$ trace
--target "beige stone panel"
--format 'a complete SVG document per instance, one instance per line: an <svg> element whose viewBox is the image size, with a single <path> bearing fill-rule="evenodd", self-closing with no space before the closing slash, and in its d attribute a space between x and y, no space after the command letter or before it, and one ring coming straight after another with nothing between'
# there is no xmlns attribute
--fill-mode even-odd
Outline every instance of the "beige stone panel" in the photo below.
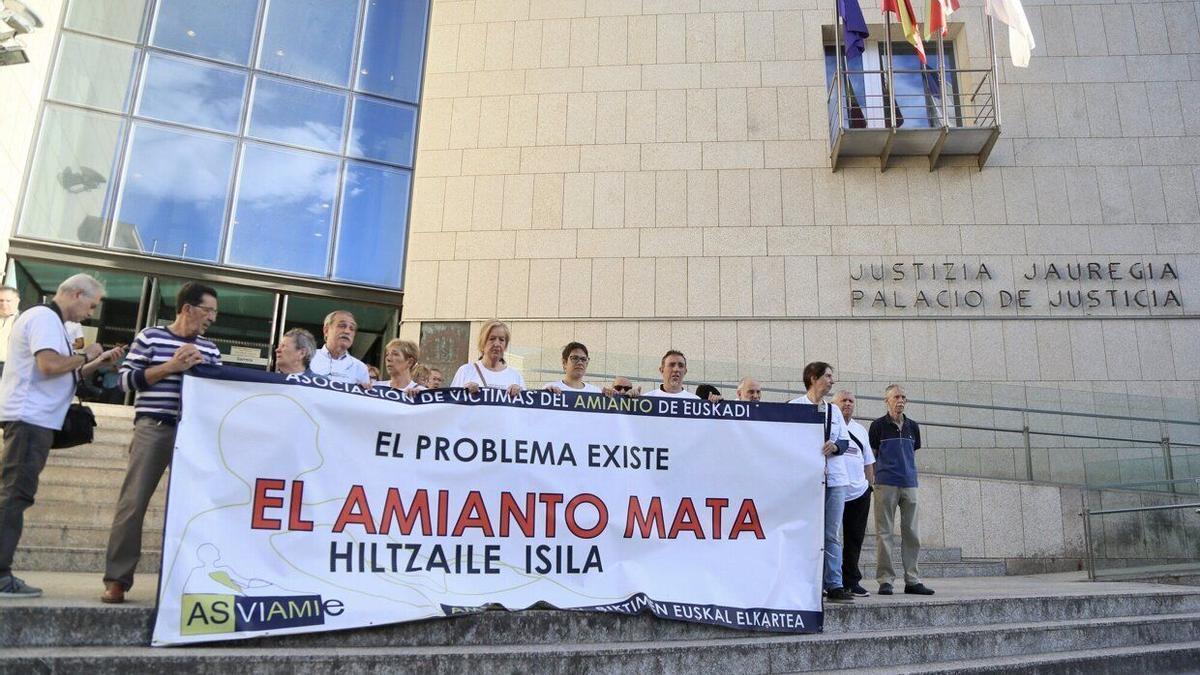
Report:
<svg viewBox="0 0 1200 675"><path fill-rule="evenodd" d="M680 171L660 171L656 173L655 194L656 206L655 210L656 228L674 228L687 226L686 198L687 190L687 179L686 172Z"/></svg>
<svg viewBox="0 0 1200 675"><path fill-rule="evenodd" d="M591 317L592 277L592 260L586 259L562 260L560 275L560 292L558 316L563 317ZM586 336L579 335L576 339L587 344L585 340ZM589 345L589 351L595 348ZM560 352L557 357L561 356Z"/></svg>
<svg viewBox="0 0 1200 675"><path fill-rule="evenodd" d="M509 102L509 110L507 140L508 145L514 150L520 146L531 146L536 143L538 96L532 95L512 96Z"/></svg>
<svg viewBox="0 0 1200 675"><path fill-rule="evenodd" d="M636 372L643 377L652 378L645 388L649 389L659 385L661 376L658 370L662 355L668 349L675 348L672 342L674 337L674 321L647 321L639 321L637 327L639 338L639 349ZM692 360L703 362L702 356L694 359L689 357L689 369L685 377L686 382L694 379Z"/></svg>
<svg viewBox="0 0 1200 675"><path fill-rule="evenodd" d="M788 86L775 88L777 101L778 135L779 139L794 140L808 139L810 127L808 117L809 109L807 88L802 87Z"/></svg>
<svg viewBox="0 0 1200 675"><path fill-rule="evenodd" d="M720 273L719 264L720 258L693 257L688 259L688 303L689 315L694 317L705 316L718 316L720 312Z"/></svg>
<svg viewBox="0 0 1200 675"><path fill-rule="evenodd" d="M750 202L750 224L757 227L769 227L776 228L782 224L782 199L780 171L773 170L753 170L749 172L750 184L749 198Z"/></svg>
<svg viewBox="0 0 1200 675"><path fill-rule="evenodd" d="M746 227L750 225L750 177L748 171L729 170L718 172L719 206L719 216L718 225L725 227Z"/></svg>
<svg viewBox="0 0 1200 675"><path fill-rule="evenodd" d="M504 147L507 143L510 98L504 96L494 96L481 99L478 138L478 143L481 148Z"/></svg>
<svg viewBox="0 0 1200 675"><path fill-rule="evenodd" d="M431 9L431 25L457 24L468 23L474 21L475 0L464 0L454 1L446 0L441 2L434 3Z"/></svg>
<svg viewBox="0 0 1200 675"><path fill-rule="evenodd" d="M844 320L835 322L837 338L837 351L832 362L836 380L845 382L869 377L872 372L872 348L870 332L863 321ZM835 383L835 390L839 387Z"/></svg>
<svg viewBox="0 0 1200 675"><path fill-rule="evenodd" d="M763 143L755 141L738 142L707 142L703 144L703 165L705 169L755 169L764 167L763 156Z"/></svg>
<svg viewBox="0 0 1200 675"><path fill-rule="evenodd" d="M518 256L532 259L547 258L555 258L570 259L577 256L577 236L578 230L562 229L554 230L534 230L520 231L516 233L515 248Z"/></svg>
<svg viewBox="0 0 1200 675"><path fill-rule="evenodd" d="M813 256L787 256L784 260L785 283L784 288L787 316L818 316L820 312L817 267L817 258Z"/></svg>
<svg viewBox="0 0 1200 675"><path fill-rule="evenodd" d="M760 9L767 10L774 10L774 38L775 54L773 58L784 60L794 60L806 58L805 50L806 42L812 41L805 33L803 12L793 10L800 7L809 7L816 4L807 0L786 0L781 3L772 3L760 5Z"/></svg>
<svg viewBox="0 0 1200 675"><path fill-rule="evenodd" d="M468 281L465 310L467 317L490 317L496 315L499 274L499 261L493 260L474 260L469 263L468 270Z"/></svg>
<svg viewBox="0 0 1200 675"><path fill-rule="evenodd" d="M661 90L656 93L656 140L660 142L681 142L686 140L686 93L682 88L672 90Z"/></svg>
<svg viewBox="0 0 1200 675"><path fill-rule="evenodd" d="M639 258L625 258L624 263L624 275L625 285L631 291L625 294L623 300L623 315L627 317L655 317L655 298L652 290L655 284L655 268L653 259Z"/></svg>
<svg viewBox="0 0 1200 675"><path fill-rule="evenodd" d="M1025 555L1025 534L1022 519L1023 505L1020 484L1007 482L990 481L980 481L982 513L987 515L983 519L984 554L990 557L1021 557ZM1048 530L1051 523L1029 524L1040 531ZM1052 519L1061 527L1061 517ZM1022 508L1012 508L1018 504Z"/></svg>
<svg viewBox="0 0 1200 675"><path fill-rule="evenodd" d="M798 84L808 82L813 83L822 81L824 77L824 66L822 61L816 60L806 61L777 61L763 62L761 68L761 81L763 87L775 87L794 86Z"/></svg>
<svg viewBox="0 0 1200 675"><path fill-rule="evenodd" d="M958 255L962 253L962 245L959 238L962 228L955 226L927 226L903 226L895 228L896 253L903 255L924 256L941 254L948 255Z"/></svg>
<svg viewBox="0 0 1200 675"><path fill-rule="evenodd" d="M678 228L656 227L641 229L639 233L640 241L639 255L644 258L691 257L703 256L703 230L696 228Z"/></svg>
<svg viewBox="0 0 1200 675"><path fill-rule="evenodd" d="M473 217L474 203L475 177L471 176L464 177L452 177L446 179L445 193L450 196L444 203L442 229L448 231L465 231L470 230Z"/></svg>
<svg viewBox="0 0 1200 675"><path fill-rule="evenodd" d="M1137 380L1144 379L1140 363L1138 338L1135 322L1106 320L1097 322L1102 333L1105 366L1110 378L1124 380Z"/></svg>
<svg viewBox="0 0 1200 675"><path fill-rule="evenodd" d="M685 20L685 40L686 60L690 63L712 62L716 59L715 52L716 35L715 20L715 14L689 14Z"/></svg>
<svg viewBox="0 0 1200 675"><path fill-rule="evenodd" d="M774 140L779 138L779 107L776 88L753 88L746 91L747 119L747 130L748 138L752 140Z"/></svg>
<svg viewBox="0 0 1200 675"><path fill-rule="evenodd" d="M890 321L868 322L864 329L870 333L872 360L872 377L885 381L898 380L915 377L911 372L907 372L906 363L908 359L908 336L910 332L910 322L897 323ZM920 353L927 353L927 346L922 343ZM859 391L871 391L866 387L862 387Z"/></svg>
<svg viewBox="0 0 1200 675"><path fill-rule="evenodd" d="M772 12L749 12L744 15L746 50L746 59L752 61L773 61L776 57L776 36L774 20Z"/></svg>
<svg viewBox="0 0 1200 675"><path fill-rule="evenodd" d="M832 251L831 234L831 228L825 227L806 227L772 227L767 230L767 243L768 255L774 256L819 255L830 255Z"/></svg>
<svg viewBox="0 0 1200 675"><path fill-rule="evenodd" d="M596 258L591 261L592 268L591 277L591 316L596 317L618 317L622 315L623 299L623 260L619 258Z"/></svg>
<svg viewBox="0 0 1200 675"><path fill-rule="evenodd" d="M743 228L739 229L719 227L717 228L704 228L704 241L705 255L712 255L757 256L766 255L766 230L761 228Z"/></svg>
<svg viewBox="0 0 1200 675"><path fill-rule="evenodd" d="M423 88L423 101L437 99L462 97L467 95L470 77L469 73L461 72L459 73L428 73L424 79Z"/></svg>
<svg viewBox="0 0 1200 675"><path fill-rule="evenodd" d="M1024 167L1002 167L1001 170L1003 178L1005 209L1009 224L1037 223L1036 196L1034 187L1032 169Z"/></svg>
<svg viewBox="0 0 1200 675"><path fill-rule="evenodd" d="M432 25L429 32L429 41L430 47L426 61L426 72L431 73L455 72L457 68L459 28L457 25Z"/></svg>
<svg viewBox="0 0 1200 675"><path fill-rule="evenodd" d="M592 66L598 63L599 18L577 18L572 21L571 26L570 53L570 66Z"/></svg>
<svg viewBox="0 0 1200 675"><path fill-rule="evenodd" d="M847 222L852 225L873 225L879 223L879 216L877 208L876 177L879 173L876 169L862 168L847 168L842 170L845 180Z"/></svg>
<svg viewBox="0 0 1200 675"><path fill-rule="evenodd" d="M438 270L439 263L434 261L409 261L406 266L405 275L406 280L404 302L404 311L406 319L422 318L435 316L437 290Z"/></svg>
<svg viewBox="0 0 1200 675"><path fill-rule="evenodd" d="M987 555L980 481L976 480L942 477L943 528L946 543L961 547L963 557L982 557ZM1010 502L1005 504L1006 510L1011 511Z"/></svg>
<svg viewBox="0 0 1200 675"><path fill-rule="evenodd" d="M830 228L832 252L836 255L855 255L896 254L896 237L895 228L888 226L873 226L853 225L851 226L835 226Z"/></svg>
<svg viewBox="0 0 1200 675"><path fill-rule="evenodd" d="M683 352L687 360L688 371L684 382L702 381L705 377L706 365L705 338L705 321L692 321L674 320L669 323L669 340L662 349L644 350L646 366L646 374L661 378L661 374L657 370L665 353L668 348Z"/></svg>
<svg viewBox="0 0 1200 675"><path fill-rule="evenodd" d="M544 67L540 69L525 71L525 92L531 94L568 93L581 91L584 87L584 68L565 67L553 68Z"/></svg>
<svg viewBox="0 0 1200 675"><path fill-rule="evenodd" d="M461 174L462 160L462 150L418 150L417 157L418 174L425 177L444 176L455 176Z"/></svg>
<svg viewBox="0 0 1200 675"><path fill-rule="evenodd" d="M819 302L821 316L842 316L848 313L850 297L850 282L847 265L844 258L836 257L820 257L817 259L820 282Z"/></svg>
<svg viewBox="0 0 1200 675"><path fill-rule="evenodd" d="M562 228L590 228L593 224L593 196L595 189L594 175L590 173L571 173L564 176L563 185Z"/></svg>
<svg viewBox="0 0 1200 675"><path fill-rule="evenodd" d="M542 21L538 20L520 21L515 23L512 65L513 69L536 69L541 67Z"/></svg>
<svg viewBox="0 0 1200 675"><path fill-rule="evenodd" d="M438 231L442 230L443 209L447 179L442 177L435 177L431 178L419 177L414 180L412 205L409 228L413 232L425 232Z"/></svg>
<svg viewBox="0 0 1200 675"><path fill-rule="evenodd" d="M574 340L582 343L588 347L590 357L588 381L600 387L611 383L611 381L600 377L600 373L610 373L608 359L606 358L607 346L607 328L605 322L595 321L575 321L572 327ZM564 274L563 283L567 283L568 275ZM591 285L589 272L588 281L589 290Z"/></svg>
<svg viewBox="0 0 1200 675"><path fill-rule="evenodd" d="M959 229L962 249L963 254L1024 254L1027 250L1025 242L1025 228L1018 226L994 225L977 225Z"/></svg>
<svg viewBox="0 0 1200 675"><path fill-rule="evenodd" d="M456 232L411 232L409 242L409 260L450 260L454 258Z"/></svg>
<svg viewBox="0 0 1200 675"><path fill-rule="evenodd" d="M876 198L878 210L878 223L885 224L907 225L912 222L909 206L909 189L906 171L888 171L876 175Z"/></svg>
<svg viewBox="0 0 1200 675"><path fill-rule="evenodd" d="M687 93L687 108L686 112L687 140L692 141L716 141L717 134L716 89L689 89Z"/></svg>
<svg viewBox="0 0 1200 675"><path fill-rule="evenodd" d="M760 64L756 62L719 62L717 63L703 63L702 68L702 88L710 88L759 87L762 83Z"/></svg>
<svg viewBox="0 0 1200 675"><path fill-rule="evenodd" d="M1068 194L1066 181L1062 167L1034 167L1035 192L1037 196L1038 221L1042 224L1059 224L1072 222L1069 199L1063 199L1064 195Z"/></svg>
<svg viewBox="0 0 1200 675"><path fill-rule="evenodd" d="M486 49L487 24L473 23L459 26L458 55L456 68L459 72L464 73L479 71L484 69Z"/></svg>
<svg viewBox="0 0 1200 675"><path fill-rule="evenodd" d="M1022 519L1025 525L1025 555L1032 557L1054 557L1063 555L1066 547L1066 537L1063 516L1069 512L1068 518L1074 521L1079 517L1075 513L1079 504L1078 491L1066 491L1056 486L1048 486L1021 484ZM1064 502L1064 497L1069 494L1075 497L1074 503Z"/></svg>
<svg viewBox="0 0 1200 675"><path fill-rule="evenodd" d="M536 229L555 229L563 227L564 175L558 174L539 174L534 176L531 219L531 226ZM590 207L588 211L590 217Z"/></svg>
<svg viewBox="0 0 1200 675"><path fill-rule="evenodd" d="M530 0L476 0L475 6L474 21L481 22L511 21L528 18L530 10Z"/></svg>
<svg viewBox="0 0 1200 675"><path fill-rule="evenodd" d="M1147 250L1147 242L1153 241L1155 228L1149 225L1094 225L1086 228L1088 233L1087 240L1091 247L1079 249L1084 252L1089 251L1098 254L1110 254L1143 255Z"/></svg>
<svg viewBox="0 0 1200 675"><path fill-rule="evenodd" d="M661 15L657 16L656 62L660 64L667 63L682 63L686 61L685 20L683 15Z"/></svg>
<svg viewBox="0 0 1200 675"><path fill-rule="evenodd" d="M840 225L846 223L846 203L844 185L844 175L840 172L835 174L821 171L813 171L811 175L813 180L813 205L816 225Z"/></svg>
<svg viewBox="0 0 1200 675"><path fill-rule="evenodd" d="M640 149L639 145L617 144L609 145L586 145L580 147L580 170L587 172L637 171L641 165L640 154Z"/></svg>
<svg viewBox="0 0 1200 675"><path fill-rule="evenodd" d="M556 380L562 368L561 351L565 344L574 340L574 321L545 321L539 323L541 329L536 344L538 348L538 354L526 361L528 370L524 373L528 384L535 377L544 384ZM530 373L534 367L547 372Z"/></svg>
<svg viewBox="0 0 1200 675"><path fill-rule="evenodd" d="M580 146L548 146L544 147L526 147L521 149L521 158L520 173L549 173L574 172L579 170Z"/></svg>
<svg viewBox="0 0 1200 675"><path fill-rule="evenodd" d="M718 171L687 171L687 222L690 227L710 227L718 225Z"/></svg>
<svg viewBox="0 0 1200 675"><path fill-rule="evenodd" d="M1021 367L1018 372L1022 375L1019 379L1033 379L1034 373L1042 380L1074 380L1075 375L1071 329L1071 322L1063 321L1040 321L1035 323L1037 337L1038 369L1034 370ZM1086 379L1085 371L1080 371L1079 379ZM1102 344L1099 357L1103 359ZM1018 374L1010 372L1010 377ZM1081 322L1086 324L1091 322Z"/></svg>
<svg viewBox="0 0 1200 675"><path fill-rule="evenodd" d="M744 14L736 12L724 12L715 15L715 52L717 61L746 61L746 35Z"/></svg>
<svg viewBox="0 0 1200 675"><path fill-rule="evenodd" d="M626 95L626 143L650 143L655 141L657 108L655 91L629 91Z"/></svg>
<svg viewBox="0 0 1200 675"><path fill-rule="evenodd" d="M940 190L942 217L946 224L974 223L974 207L972 197L972 190L971 177L979 171L966 167L943 167L936 172L940 182Z"/></svg>
<svg viewBox="0 0 1200 675"><path fill-rule="evenodd" d="M728 378L730 382L737 382L748 373L767 372L771 366L771 321L737 321L736 326L737 333L736 350L737 359L735 365L736 371L733 377ZM722 393L726 400L736 400L736 384L727 389L723 389Z"/></svg>
<svg viewBox="0 0 1200 675"><path fill-rule="evenodd" d="M542 68L564 68L570 65L571 19L563 18L542 21L542 39L540 60Z"/></svg>
<svg viewBox="0 0 1200 675"><path fill-rule="evenodd" d="M940 364L937 322L928 320L906 320L897 324L893 322L879 322L882 327L892 326L901 347L902 367L899 371L890 373L876 371L875 376L900 375L910 379L933 380L942 378Z"/></svg>
<svg viewBox="0 0 1200 675"><path fill-rule="evenodd" d="M634 227L645 228L654 227L654 209L647 207L655 203L655 173L647 171L632 171L624 174L625 178L625 208L624 221L625 227Z"/></svg>
<svg viewBox="0 0 1200 675"><path fill-rule="evenodd" d="M936 323L937 329L937 349L936 358L940 360L939 367L940 376L945 379L959 381L969 381L972 377L973 352L971 338L970 321L941 321Z"/></svg>
<svg viewBox="0 0 1200 675"><path fill-rule="evenodd" d="M486 70L507 70L513 68L513 61L515 26L513 22L506 21L487 24L487 37L484 66Z"/></svg>
<svg viewBox="0 0 1200 675"><path fill-rule="evenodd" d="M625 211L625 181L623 173L601 173L595 174L594 219L594 226L604 228L622 227L624 223Z"/></svg>
<svg viewBox="0 0 1200 675"><path fill-rule="evenodd" d="M1007 371L1005 359L1005 341L1004 322L996 321L972 321L970 325L970 341L973 357L971 362L973 379L977 381L1001 381L1006 379Z"/></svg>
<svg viewBox="0 0 1200 675"><path fill-rule="evenodd" d="M829 171L829 156L827 143L823 141L801 140L789 140L785 141L764 141L764 166L771 168L817 168Z"/></svg>
<svg viewBox="0 0 1200 675"><path fill-rule="evenodd" d="M793 362L797 367L796 376L802 376L802 369L806 363L817 360L822 360L828 362L833 361L837 352L837 333L835 321L810 321L804 323L804 352L794 357ZM802 390L802 377L797 380L797 387Z"/></svg>
<svg viewBox="0 0 1200 675"><path fill-rule="evenodd" d="M454 101L449 99L429 100L422 109L418 147L422 150L443 150L448 148Z"/></svg>
<svg viewBox="0 0 1200 675"><path fill-rule="evenodd" d="M643 65L641 71L641 83L643 89L663 90L696 89L700 87L701 79L701 67L697 64L669 63L656 65Z"/></svg>
<svg viewBox="0 0 1200 675"><path fill-rule="evenodd" d="M599 17L598 44L598 65L624 65L628 63L628 18L624 16Z"/></svg>
<svg viewBox="0 0 1200 675"><path fill-rule="evenodd" d="M702 162L702 146L697 143L654 143L641 145L641 161L640 168L644 170L671 170L700 169Z"/></svg>
<svg viewBox="0 0 1200 675"><path fill-rule="evenodd" d="M699 0L643 0L642 5L642 13L647 14L688 14L695 13L700 11L700 5Z"/></svg>
<svg viewBox="0 0 1200 675"><path fill-rule="evenodd" d="M504 148L467 149L462 151L462 173L466 175L493 175L517 173L520 166L520 150L516 148L502 147Z"/></svg>
<svg viewBox="0 0 1200 675"><path fill-rule="evenodd" d="M636 376L640 375L638 364L639 322L633 321L607 321L606 325L606 356L607 370L615 375ZM635 385L646 385L635 381Z"/></svg>
<svg viewBox="0 0 1200 675"><path fill-rule="evenodd" d="M1003 337L1003 355L1006 368L1006 376L993 379L1002 380L1020 380L1029 379L1031 374L1040 372L1038 331L1036 322L1029 321L1000 321Z"/></svg>
<svg viewBox="0 0 1200 675"><path fill-rule="evenodd" d="M626 117L626 92L601 92L597 94L596 105L595 143L606 144L625 142Z"/></svg>
<svg viewBox="0 0 1200 675"><path fill-rule="evenodd" d="M1166 322L1170 331L1170 350L1174 360L1176 376L1181 379L1191 380L1200 379L1200 340L1195 339L1200 330L1200 322L1192 320Z"/></svg>
<svg viewBox="0 0 1200 675"><path fill-rule="evenodd" d="M752 315L758 317L786 316L785 287L785 259L781 257L754 257L752 261L751 273L752 293Z"/></svg>
<svg viewBox="0 0 1200 675"><path fill-rule="evenodd" d="M731 89L718 89L716 97L717 141L743 141L747 140L748 117L746 94L746 88L733 88Z"/></svg>
<svg viewBox="0 0 1200 675"><path fill-rule="evenodd" d="M475 182L474 205L472 216L472 230L501 230L503 210L503 194L504 176L500 175L493 176L478 176Z"/></svg>
<svg viewBox="0 0 1200 675"><path fill-rule="evenodd" d="M482 231L480 232L465 232L456 237L453 259L461 260L498 259L509 259L515 256L515 233L511 231Z"/></svg>
<svg viewBox="0 0 1200 675"><path fill-rule="evenodd" d="M991 169L970 173L972 205L974 209L973 222L980 224L1002 224L1007 222L1002 172Z"/></svg>
<svg viewBox="0 0 1200 675"><path fill-rule="evenodd" d="M597 94L586 92L569 94L567 102L566 135L565 139L567 144L576 145L596 143L597 99Z"/></svg>
<svg viewBox="0 0 1200 675"><path fill-rule="evenodd" d="M760 380L769 379L787 381L802 370L804 364L803 359L806 352L804 338L804 323L799 321L770 321L769 325L770 341L770 365L760 367L753 371L747 372L743 368L743 376L751 376Z"/></svg>
<svg viewBox="0 0 1200 675"><path fill-rule="evenodd" d="M1063 254L1086 253L1092 250L1089 227L1081 225L1044 225L1025 227L1025 239L1029 251L1034 251L1045 254Z"/></svg>
<svg viewBox="0 0 1200 675"><path fill-rule="evenodd" d="M682 257L655 258L655 269L654 304L657 317L684 317L688 315L687 291L687 259Z"/></svg>
<svg viewBox="0 0 1200 675"><path fill-rule="evenodd" d="M738 321L704 321L704 337L705 345L703 359L705 367L702 377L712 381L732 381L738 377L738 372L736 360L737 329Z"/></svg>
<svg viewBox="0 0 1200 675"><path fill-rule="evenodd" d="M529 7L529 19L569 18L587 15L585 0L530 0Z"/></svg>
<svg viewBox="0 0 1200 675"><path fill-rule="evenodd" d="M441 261L438 267L438 275L436 311L438 317L453 318L461 318L465 316L466 293L467 286L468 263L464 261Z"/></svg>
<svg viewBox="0 0 1200 675"><path fill-rule="evenodd" d="M529 283L528 317L557 317L559 302L560 272L560 260L554 259L530 260Z"/></svg>
<svg viewBox="0 0 1200 675"><path fill-rule="evenodd" d="M1082 380L1109 380L1102 325L1097 321L1070 321L1068 325L1073 369L1075 378Z"/></svg>
<svg viewBox="0 0 1200 675"><path fill-rule="evenodd" d="M629 16L627 60L629 64L651 64L656 62L657 54L657 17L652 15L646 16Z"/></svg>
<svg viewBox="0 0 1200 675"><path fill-rule="evenodd" d="M938 172L930 172L925 168L910 168L903 171L907 174L908 183L910 219L913 224L939 224L943 223L943 218L939 196L940 188Z"/></svg>
<svg viewBox="0 0 1200 675"><path fill-rule="evenodd" d="M534 185L534 176L528 175L509 175L504 177L504 190L502 220L502 229L529 229L532 225L532 216Z"/></svg>
<svg viewBox="0 0 1200 675"><path fill-rule="evenodd" d="M552 145L556 146L566 144L567 106L567 94L544 94L539 96L537 115L537 132L536 141L538 145Z"/></svg>
<svg viewBox="0 0 1200 675"><path fill-rule="evenodd" d="M639 243L637 237L632 236L628 231L621 229L609 229L582 229L577 231L577 247L579 257L605 258L612 257L621 257L632 258L638 255Z"/></svg>
<svg viewBox="0 0 1200 675"><path fill-rule="evenodd" d="M452 148L473 148L478 146L478 133L481 102L479 98L454 99L449 145Z"/></svg>
<svg viewBox="0 0 1200 675"><path fill-rule="evenodd" d="M1173 380L1178 379L1171 349L1170 321L1156 320L1154 321L1138 321L1135 325L1137 346L1141 377L1146 380ZM1106 340L1108 335L1106 330Z"/></svg>
<svg viewBox="0 0 1200 675"><path fill-rule="evenodd" d="M782 211L783 225L789 227L810 226L816 224L815 220L813 196L812 171L806 170L798 170L786 169L781 171Z"/></svg>

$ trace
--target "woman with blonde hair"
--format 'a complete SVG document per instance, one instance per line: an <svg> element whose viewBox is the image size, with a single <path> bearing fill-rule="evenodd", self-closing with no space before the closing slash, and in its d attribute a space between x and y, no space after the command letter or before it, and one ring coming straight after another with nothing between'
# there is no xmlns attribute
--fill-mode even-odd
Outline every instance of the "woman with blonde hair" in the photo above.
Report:
<svg viewBox="0 0 1200 675"><path fill-rule="evenodd" d="M477 342L480 355L478 360L465 364L458 369L451 383L451 387L463 387L476 394L481 387L505 389L510 396L515 396L526 387L522 374L514 368L509 367L505 361L505 354L509 345L511 334L508 325L494 318L484 323L480 330Z"/></svg>
<svg viewBox="0 0 1200 675"><path fill-rule="evenodd" d="M376 382L374 386L386 386L403 391L419 391L425 388L414 380L411 372L419 357L419 350L416 344L408 340L392 339L385 347L385 362L390 379Z"/></svg>

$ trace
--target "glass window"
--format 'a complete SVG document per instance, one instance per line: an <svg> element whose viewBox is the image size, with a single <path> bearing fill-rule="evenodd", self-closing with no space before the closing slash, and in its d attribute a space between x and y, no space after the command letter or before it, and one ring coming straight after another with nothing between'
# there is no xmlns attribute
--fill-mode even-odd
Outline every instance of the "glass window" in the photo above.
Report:
<svg viewBox="0 0 1200 675"><path fill-rule="evenodd" d="M351 125L350 141L347 153L352 156L408 166L412 165L414 139L416 128L416 109L411 106L392 103L356 95Z"/></svg>
<svg viewBox="0 0 1200 675"><path fill-rule="evenodd" d="M404 261L407 218L411 180L410 172L349 161L345 172L334 277L338 279L397 288L401 285Z"/></svg>
<svg viewBox="0 0 1200 675"><path fill-rule="evenodd" d="M909 128L941 127L941 110L942 100L938 66L939 55L932 44L927 47L927 66L922 66L914 47L906 42L895 42L893 46L893 73L895 85L894 95L897 108L897 125ZM947 101L952 103L955 99L954 74L948 71L947 82L950 89L946 94ZM946 68L951 72L955 67L952 50L948 49L946 56ZM881 44L880 49L882 54L886 45Z"/></svg>
<svg viewBox="0 0 1200 675"><path fill-rule="evenodd" d="M347 95L335 91L259 75L255 80L253 100L247 134L258 138L335 153L341 151L346 110Z"/></svg>
<svg viewBox="0 0 1200 675"><path fill-rule="evenodd" d="M219 131L237 132L241 117L246 80L245 72L217 66L190 59L178 58L153 53L148 56L142 91L137 108L138 115Z"/></svg>
<svg viewBox="0 0 1200 675"><path fill-rule="evenodd" d="M77 0L69 3L64 27L132 42L137 42L141 40L146 8L146 0L105 0L101 2L82 0Z"/></svg>
<svg viewBox="0 0 1200 675"><path fill-rule="evenodd" d="M20 234L62 241L98 244L102 240L104 223L108 216L108 197L116 182L112 180L117 150L124 128L124 122L119 118L103 114L52 105L48 105L45 110L36 151L27 186L23 210L18 230Z"/></svg>
<svg viewBox="0 0 1200 675"><path fill-rule="evenodd" d="M95 107L117 112L124 112L128 106L130 86L138 50L132 46L73 33L64 33L61 40L49 95L52 99Z"/></svg>
<svg viewBox="0 0 1200 675"><path fill-rule="evenodd" d="M111 246L157 255L212 261L218 257L236 142L219 136L165 128L143 123L135 123L124 172L116 222L110 242Z"/></svg>
<svg viewBox="0 0 1200 675"><path fill-rule="evenodd" d="M414 103L419 101L422 60L425 52L426 20L428 3L424 0L368 0L356 84L357 90Z"/></svg>
<svg viewBox="0 0 1200 675"><path fill-rule="evenodd" d="M331 225L340 161L311 153L270 147L247 143L244 149L231 236L227 257L230 263L324 277L327 272Z"/></svg>
<svg viewBox="0 0 1200 675"><path fill-rule="evenodd" d="M345 87L349 85L352 58L360 4L358 0L270 0L267 5L264 35L260 46L259 65L261 69L290 75L300 78Z"/></svg>
<svg viewBox="0 0 1200 675"><path fill-rule="evenodd" d="M159 0L151 44L164 48L243 65L249 64L258 10L258 0Z"/></svg>

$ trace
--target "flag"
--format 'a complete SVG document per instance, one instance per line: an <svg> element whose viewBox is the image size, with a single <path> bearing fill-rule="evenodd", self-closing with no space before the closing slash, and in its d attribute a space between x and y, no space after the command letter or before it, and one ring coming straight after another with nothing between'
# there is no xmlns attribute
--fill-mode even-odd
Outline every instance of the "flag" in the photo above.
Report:
<svg viewBox="0 0 1200 675"><path fill-rule="evenodd" d="M838 0L836 5L844 27L844 33L846 60L849 61L859 56L864 52L865 40L869 35L869 31L859 4L857 0Z"/></svg>
<svg viewBox="0 0 1200 675"><path fill-rule="evenodd" d="M914 48L921 63L926 64L924 47L921 37L919 24L916 20L910 0L883 0L882 9L883 13L891 12L895 14L901 26L906 39Z"/></svg>
<svg viewBox="0 0 1200 675"><path fill-rule="evenodd" d="M1034 39L1024 10L1020 0L985 0L985 12L1009 27L1009 41L1010 55L1014 66L1021 67L1028 67L1031 52L1035 45Z"/></svg>
<svg viewBox="0 0 1200 675"><path fill-rule="evenodd" d="M947 31L947 21L950 15L960 7L959 0L927 0L927 20L924 35L925 40L929 40L938 35L944 36Z"/></svg>

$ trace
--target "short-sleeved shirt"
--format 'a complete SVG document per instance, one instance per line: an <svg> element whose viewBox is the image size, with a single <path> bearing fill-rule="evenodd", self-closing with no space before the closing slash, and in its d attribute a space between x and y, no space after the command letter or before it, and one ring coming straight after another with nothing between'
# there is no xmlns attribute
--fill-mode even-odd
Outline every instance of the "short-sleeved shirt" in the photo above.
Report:
<svg viewBox="0 0 1200 675"><path fill-rule="evenodd" d="M602 390L594 385L585 382L581 388L573 388L562 380L559 381L550 383L550 386L555 386L565 392L567 391L579 393L602 393Z"/></svg>
<svg viewBox="0 0 1200 675"><path fill-rule="evenodd" d="M451 383L450 387L464 387L468 382L473 382L480 386L495 388L506 389L514 383L525 389L525 382L520 372L514 368L506 366L503 370L495 371L489 369L479 362L469 362L460 367L457 371Z"/></svg>
<svg viewBox="0 0 1200 675"><path fill-rule="evenodd" d="M865 473L865 467L875 463L874 455L870 445L868 430L855 420L847 420L846 426L850 437L850 441L847 451L843 456L849 480L849 488L845 501L851 501L860 497L865 494L869 486Z"/></svg>
<svg viewBox="0 0 1200 675"><path fill-rule="evenodd" d="M828 438L823 440L834 441L843 440L850 441L841 409L823 400L816 406L819 413L829 416L829 433ZM826 458L826 487L849 486L849 481L843 455L831 455ZM789 401L789 404L814 405L806 394Z"/></svg>
<svg viewBox="0 0 1200 675"><path fill-rule="evenodd" d="M906 488L918 487L915 457L915 451L921 448L920 426L905 415L901 425L895 424L887 414L872 422L869 432L869 439L876 458L875 473L877 484Z"/></svg>
<svg viewBox="0 0 1200 675"><path fill-rule="evenodd" d="M400 390L411 394L428 389L424 386L414 381L411 381L409 385L401 389ZM396 388L391 385L391 380L378 380L373 383L372 387L379 387Z"/></svg>
<svg viewBox="0 0 1200 675"><path fill-rule="evenodd" d="M700 399L697 395L684 389L678 392L672 393L664 391L660 386L641 395L649 397L675 398L688 399Z"/></svg>
<svg viewBox="0 0 1200 675"><path fill-rule="evenodd" d="M314 353L308 368L318 375L332 380L355 384L362 384L372 380L366 364L354 357L348 351L339 358L333 358L326 346L323 346Z"/></svg>
<svg viewBox="0 0 1200 675"><path fill-rule="evenodd" d="M36 306L20 314L13 326L2 380L0 380L0 421L21 421L44 428L57 430L61 428L75 390L75 378L72 372L49 376L42 374L36 363L36 353L49 350L63 356L72 356L66 331L60 314L49 306Z"/></svg>

